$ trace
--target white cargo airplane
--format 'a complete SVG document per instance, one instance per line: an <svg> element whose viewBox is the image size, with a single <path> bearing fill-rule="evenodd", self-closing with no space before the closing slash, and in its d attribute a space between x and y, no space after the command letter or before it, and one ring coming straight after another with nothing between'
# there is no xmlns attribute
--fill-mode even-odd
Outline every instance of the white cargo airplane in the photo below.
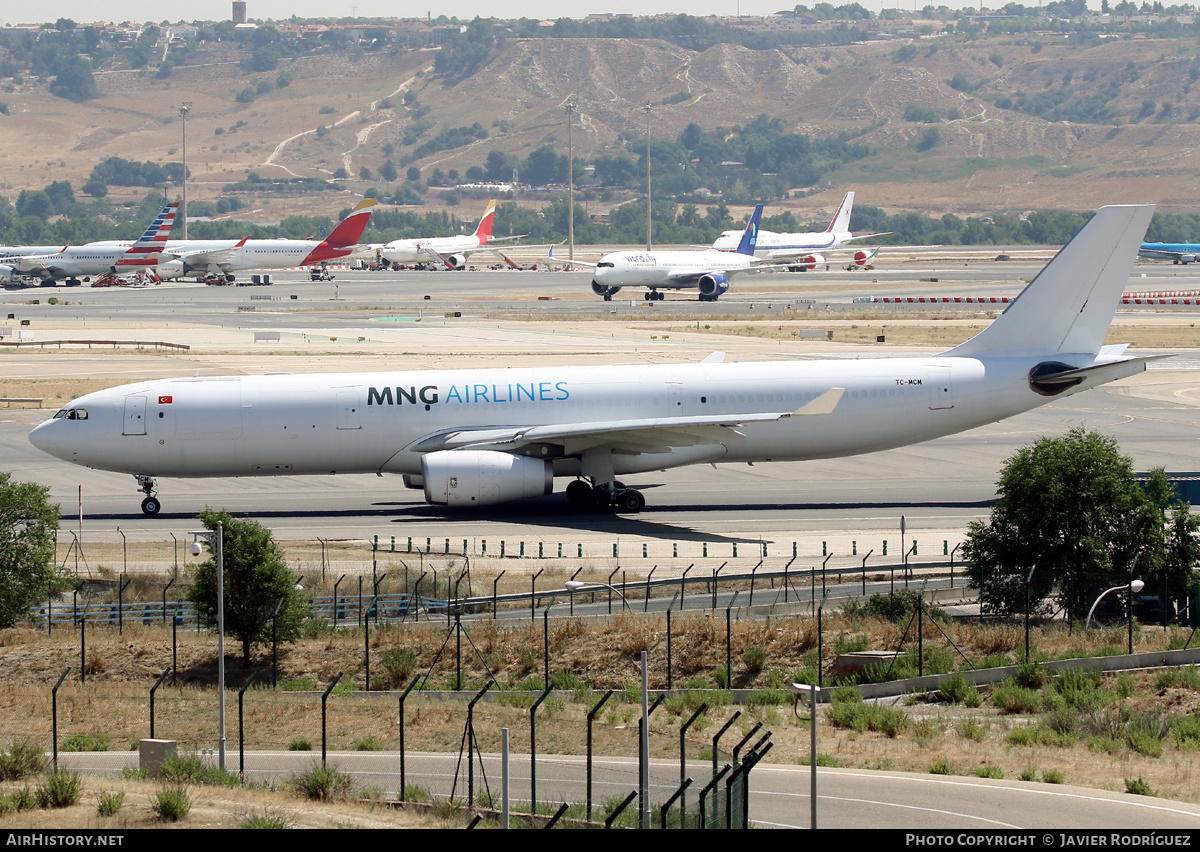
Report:
<svg viewBox="0 0 1200 852"><path fill-rule="evenodd" d="M444 264L448 269L462 270L472 254L483 251L489 251L512 266L517 266L498 250L493 247L494 243L520 239L520 236L492 237L496 203L493 199L488 205L475 231L471 235L395 240L377 248L381 257L391 263L409 264L414 263L427 263Z"/></svg>
<svg viewBox="0 0 1200 852"><path fill-rule="evenodd" d="M855 236L850 230L849 224L854 201L855 193L851 190L845 196L828 227L822 232L780 233L760 229L756 247L756 255L770 260L792 260L789 268L795 271L809 271L824 263L826 254L853 252L851 260L852 267L865 267L877 256L879 249L868 250L851 248L847 244L853 241L883 236L888 232ZM741 231L732 230L724 232L712 245L712 249L727 252L736 250L741 236Z"/></svg>
<svg viewBox="0 0 1200 852"><path fill-rule="evenodd" d="M30 432L31 443L51 455L83 466L133 474L145 495L143 512L158 513L157 477L222 477L349 473L399 473L434 505L477 507L552 493L555 477L572 477L565 494L573 504L637 512L646 505L642 493L617 478L697 463L792 461L855 455L917 443L1004 419L1065 396L1141 372L1152 357L1136 357L1103 343L1154 207L1106 206L1059 253L991 325L965 343L939 355L885 359L724 363L719 353L693 364L206 377L146 381L84 395Z"/></svg>
<svg viewBox="0 0 1200 852"><path fill-rule="evenodd" d="M67 285L78 285L81 278L109 273L145 272L153 268L167 244L167 239L174 222L179 202L173 202L166 205L142 235L133 243L106 241L77 246L65 246L53 253L32 253L6 259L0 270L0 277L7 278L14 274L41 277L43 286L53 285L57 279L66 279Z"/></svg>
<svg viewBox="0 0 1200 852"><path fill-rule="evenodd" d="M734 253L711 250L670 250L622 251L604 255L597 264L575 261L564 261L569 264L593 267L592 290L609 302L622 287L646 287L645 301L663 300L664 294L659 290L698 288L700 301L715 301L729 289L731 276L739 273L785 268L785 264L772 263L756 259L754 253L763 206L760 202L756 207ZM551 248L550 257L555 259Z"/></svg>
<svg viewBox="0 0 1200 852"><path fill-rule="evenodd" d="M171 279L198 272L224 276L227 281L234 282L234 271L253 269L281 269L313 265L350 256L358 243L374 209L377 199L367 198L358 203L324 240L260 239L172 242L168 244L155 271L161 279Z"/></svg>

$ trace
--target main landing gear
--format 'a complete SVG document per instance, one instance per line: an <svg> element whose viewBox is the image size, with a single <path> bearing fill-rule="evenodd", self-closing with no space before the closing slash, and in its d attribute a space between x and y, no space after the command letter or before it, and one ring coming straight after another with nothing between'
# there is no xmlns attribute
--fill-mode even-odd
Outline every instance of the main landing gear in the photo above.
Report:
<svg viewBox="0 0 1200 852"><path fill-rule="evenodd" d="M140 489L146 495L141 504L142 511L149 516L153 516L158 514L161 508L161 504L155 495L155 482L153 476L141 475L135 475Z"/></svg>
<svg viewBox="0 0 1200 852"><path fill-rule="evenodd" d="M646 291L644 295L644 301L661 301L665 299L665 294L656 290Z"/></svg>
<svg viewBox="0 0 1200 852"><path fill-rule="evenodd" d="M585 509L598 510L610 509L616 512L634 514L643 510L646 503L644 496L637 489L627 488L617 480L608 485L600 484L593 485L582 479L575 479L566 487L565 492L570 503L574 506Z"/></svg>

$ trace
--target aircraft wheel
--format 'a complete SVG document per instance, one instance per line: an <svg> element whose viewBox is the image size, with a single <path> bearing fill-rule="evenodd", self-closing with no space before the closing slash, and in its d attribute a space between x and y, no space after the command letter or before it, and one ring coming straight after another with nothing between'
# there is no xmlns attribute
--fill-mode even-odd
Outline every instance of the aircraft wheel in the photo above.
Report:
<svg viewBox="0 0 1200 852"><path fill-rule="evenodd" d="M612 298L611 294L605 294L603 297L604 301L608 302L612 300Z"/></svg>
<svg viewBox="0 0 1200 852"><path fill-rule="evenodd" d="M592 488L585 481L577 479L568 484L565 491L568 500L572 505L582 507L593 505L593 499Z"/></svg>
<svg viewBox="0 0 1200 852"><path fill-rule="evenodd" d="M618 494L616 503L618 511L626 513L637 513L643 510L646 502L644 497L641 492L635 489L627 489Z"/></svg>
<svg viewBox="0 0 1200 852"><path fill-rule="evenodd" d="M156 498L151 496L146 498L142 501L141 506L142 510L146 515L153 516L158 514L161 508L161 502Z"/></svg>

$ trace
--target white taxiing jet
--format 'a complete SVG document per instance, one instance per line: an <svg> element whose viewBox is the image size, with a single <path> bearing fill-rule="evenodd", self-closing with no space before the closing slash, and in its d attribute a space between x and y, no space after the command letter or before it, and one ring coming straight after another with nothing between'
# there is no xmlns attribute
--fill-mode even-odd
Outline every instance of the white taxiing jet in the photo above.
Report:
<svg viewBox="0 0 1200 852"><path fill-rule="evenodd" d="M1065 396L1141 372L1150 358L1125 355L1125 346L1103 343L1154 207L1114 206L1101 209L990 326L968 341L940 355L883 359L725 363L716 355L694 364L204 377L147 381L88 394L69 404L29 434L33 445L57 457L87 467L134 474L146 496L141 506L148 515L160 511L154 487L158 477L224 477L335 473L397 473L437 506L476 507L552 493L556 477L571 478L565 494L575 504L637 512L645 506L643 494L617 478L697 463L792 461L853 455L917 443L1004 419Z"/></svg>
<svg viewBox="0 0 1200 852"><path fill-rule="evenodd" d="M781 269L785 266L756 259L754 253L763 206L760 202L756 207L734 253L711 250L658 250L613 252L604 256L595 265L578 261L565 261L569 264L593 267L592 290L609 302L622 287L646 287L645 301L663 300L664 295L660 290L698 288L700 301L715 301L729 289L731 277L736 274L767 269Z"/></svg>

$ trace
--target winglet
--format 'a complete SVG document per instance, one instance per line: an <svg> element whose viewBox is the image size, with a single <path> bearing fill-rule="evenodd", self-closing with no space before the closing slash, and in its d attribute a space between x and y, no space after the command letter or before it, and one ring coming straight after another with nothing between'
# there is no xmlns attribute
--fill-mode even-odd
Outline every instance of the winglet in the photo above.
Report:
<svg viewBox="0 0 1200 852"><path fill-rule="evenodd" d="M832 388L795 411L789 416L817 416L831 414L839 403L845 392L845 388Z"/></svg>
<svg viewBox="0 0 1200 852"><path fill-rule="evenodd" d="M704 358L700 363L705 364L723 363L726 353L723 351L714 351Z"/></svg>

